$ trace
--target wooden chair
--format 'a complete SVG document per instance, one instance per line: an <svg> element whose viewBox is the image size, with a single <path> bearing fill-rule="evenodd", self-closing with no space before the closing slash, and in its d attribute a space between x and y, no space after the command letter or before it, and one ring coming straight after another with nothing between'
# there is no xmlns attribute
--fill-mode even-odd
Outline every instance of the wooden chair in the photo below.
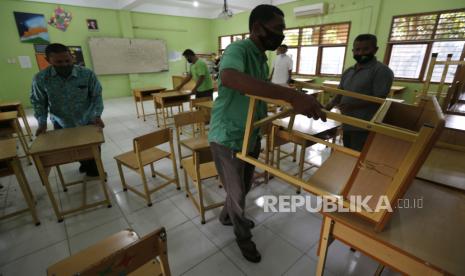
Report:
<svg viewBox="0 0 465 276"><path fill-rule="evenodd" d="M174 122L176 130L177 145L178 151L179 160L183 159L181 148L183 146L191 150L191 149L185 146L185 143L189 143L194 140L201 138L206 139L206 135L205 126L207 119L203 111L195 111L193 112L185 112L174 115ZM181 134L184 127L190 125L192 128L192 137L187 139L181 140ZM182 161L180 167L183 168Z"/></svg>
<svg viewBox="0 0 465 276"><path fill-rule="evenodd" d="M35 200L33 194L26 178L20 162L16 154L16 143L15 139L9 139L7 140L0 140L0 177L3 177L11 175L15 175L18 183L27 205L27 208L13 212L9 214L4 214L0 216L0 220L6 219L29 211L35 224L36 225L40 225L40 221L39 221L35 207Z"/></svg>
<svg viewBox="0 0 465 276"><path fill-rule="evenodd" d="M318 87L326 91L380 104L382 104L370 122L333 112L325 111L328 118L342 123L365 129L371 132L367 141L361 153L327 141L314 136L301 133L300 136L313 142L327 145L333 149L331 155L307 182L249 156L247 151L250 141L252 130L276 119L276 115L269 118L254 122L253 116L257 102L260 98L251 97L242 152L238 154L239 158L269 172L274 175L294 185L299 186L311 193L337 200L342 199L342 204L347 208L354 204L361 208L356 209L356 214L373 223L375 231L382 231L392 214L387 208L375 209L376 205L383 199L388 201L393 209L396 205L397 200L403 196L422 165L442 130L444 126L444 118L439 105L435 97L422 98L418 105L409 105L338 89L307 84L309 88ZM365 208L356 202L353 196L370 197L367 203L369 208ZM269 99L264 100L278 103L289 108L289 103Z"/></svg>
<svg viewBox="0 0 465 276"><path fill-rule="evenodd" d="M26 130L27 136L29 136L30 141L32 141L33 135L27 119L27 117L22 105L20 101L16 101L12 102L0 102L0 112L16 111L18 112L18 116L22 119L24 126Z"/></svg>
<svg viewBox="0 0 465 276"><path fill-rule="evenodd" d="M185 158L181 160L184 170L185 185L186 197L190 197L194 205L200 213L201 217L201 223L205 225L205 212L208 210L223 206L224 202L216 203L206 206L204 204L202 185L202 181L210 178L217 177L218 175L215 165L213 161L211 151L209 147L204 148L195 150L192 157ZM189 182L188 177L191 178L197 191L197 200L191 192L189 188Z"/></svg>
<svg viewBox="0 0 465 276"><path fill-rule="evenodd" d="M79 252L47 268L47 276L63 276L78 275L83 276L106 275L126 275L135 276L156 275L171 276L170 271L167 252L167 237L165 229L161 228L141 238L138 237L137 233L131 230L127 230L121 231Z"/></svg>
<svg viewBox="0 0 465 276"><path fill-rule="evenodd" d="M178 190L180 189L178 173L176 166L176 161L173 144L172 130L167 128L134 138L133 143L134 148L133 150L114 157L117 163L122 184L124 191L131 190L136 194L146 199L148 206L152 206L151 199L151 194L167 186L172 183L175 184ZM141 175L144 188L144 192L141 192L135 188L127 185L123 174L122 165L123 165L135 171ZM154 168L154 163L164 158L168 158L171 159L175 177L171 178L159 172L156 172ZM166 180L167 181L155 188L149 190L144 168L146 165L150 165L152 177L156 177L157 175ZM169 142L170 148L170 153L157 148L156 146Z"/></svg>

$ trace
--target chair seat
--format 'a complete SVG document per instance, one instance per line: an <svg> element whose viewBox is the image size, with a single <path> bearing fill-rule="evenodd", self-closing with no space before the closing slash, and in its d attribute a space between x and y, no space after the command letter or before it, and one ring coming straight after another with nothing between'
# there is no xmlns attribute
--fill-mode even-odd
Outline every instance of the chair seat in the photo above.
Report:
<svg viewBox="0 0 465 276"><path fill-rule="evenodd" d="M200 164L200 176L201 180L206 179L217 176L218 174L214 162L210 162L206 163ZM195 169L192 156L188 158L184 158L181 162L186 173L193 179L195 179Z"/></svg>
<svg viewBox="0 0 465 276"><path fill-rule="evenodd" d="M51 266L47 270L47 274L59 276L62 275L74 275L82 271L88 267L96 263L100 260L111 255L113 253L135 242L139 239L138 235L134 232L130 230L125 230L117 233L73 255Z"/></svg>
<svg viewBox="0 0 465 276"><path fill-rule="evenodd" d="M180 141L181 145L191 150L195 150L203 148L209 147L208 136L206 135L201 135L201 136L185 139Z"/></svg>
<svg viewBox="0 0 465 276"><path fill-rule="evenodd" d="M358 158L340 152L334 151L330 156L314 174L310 177L309 182L313 185L335 195L340 195L342 191L350 177L357 163Z"/></svg>
<svg viewBox="0 0 465 276"><path fill-rule="evenodd" d="M170 156L170 153L159 149L157 148L151 148L142 152L141 153L142 165L144 166L159 160ZM137 160L137 155L132 151L130 151L114 157L117 160L129 167L133 169L138 169L139 167Z"/></svg>

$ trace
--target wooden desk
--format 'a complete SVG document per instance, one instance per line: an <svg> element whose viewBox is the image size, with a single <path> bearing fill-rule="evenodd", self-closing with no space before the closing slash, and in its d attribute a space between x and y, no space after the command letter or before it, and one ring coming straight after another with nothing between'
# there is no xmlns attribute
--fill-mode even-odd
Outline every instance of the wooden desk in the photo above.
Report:
<svg viewBox="0 0 465 276"><path fill-rule="evenodd" d="M28 123L27 117L25 112L20 101L15 101L13 102L0 102L0 112L14 111L18 111L18 116L21 117L27 133L30 139L31 142L32 140L32 132Z"/></svg>
<svg viewBox="0 0 465 276"><path fill-rule="evenodd" d="M320 239L319 258L317 269L317 275L323 275L329 241L337 239L390 267L406 275L465 275L465 241L463 237L465 230L465 193L456 190L443 187L419 180L415 180L406 195L405 199L400 202L405 205L408 201L411 207L415 199L423 198L423 208L398 208L393 214L389 224L384 231L379 233L374 231L370 224L352 213L325 213Z"/></svg>
<svg viewBox="0 0 465 276"><path fill-rule="evenodd" d="M191 92L189 91L171 91L169 92L157 93L152 95L156 112L155 111L156 116L157 126L160 127L158 115L157 108L160 107L162 111L163 125L166 129L166 122L167 116L165 108L175 106L182 106L183 102L187 102L190 100Z"/></svg>
<svg viewBox="0 0 465 276"><path fill-rule="evenodd" d="M31 147L30 152L36 165L40 178L46 189L52 204L52 206L59 222L63 221L64 216L72 213L102 205L106 205L111 208L111 204L105 184L105 174L99 151L99 146L104 142L104 138L102 130L94 126L84 126L80 127L50 131L37 137ZM99 174L99 179L101 183L105 198L104 200L95 203L87 204L85 194L83 196L83 204L79 207L65 211L60 210L48 179L48 173L51 167L56 166L58 171L60 165L93 158L96 162ZM70 185L81 183L87 183L84 181L79 181L67 184Z"/></svg>
<svg viewBox="0 0 465 276"><path fill-rule="evenodd" d="M24 134L18 120L18 111L9 111L7 112L0 112L0 136L9 136L16 133L25 154L24 156L20 156L26 158L29 164L33 164L32 163L29 157L28 149L28 145L25 138Z"/></svg>
<svg viewBox="0 0 465 276"><path fill-rule="evenodd" d="M35 208L34 197L31 190L24 173L16 151L16 139L8 139L6 140L0 140L0 177L7 176L13 174L16 176L17 181L19 185L28 207L24 209L16 211L12 213L0 216L0 220L9 218L23 213L29 211L36 226L41 224L37 216L37 213Z"/></svg>
<svg viewBox="0 0 465 276"><path fill-rule="evenodd" d="M142 110L142 116L144 121L146 121L146 115L154 115L152 114L145 114L144 108L143 101L148 101L153 99L152 93L158 93L167 89L162 87L156 86L152 86L154 87L137 88L133 89L133 95L136 107L137 117L138 118L140 117L139 112L138 106L138 102L140 103Z"/></svg>

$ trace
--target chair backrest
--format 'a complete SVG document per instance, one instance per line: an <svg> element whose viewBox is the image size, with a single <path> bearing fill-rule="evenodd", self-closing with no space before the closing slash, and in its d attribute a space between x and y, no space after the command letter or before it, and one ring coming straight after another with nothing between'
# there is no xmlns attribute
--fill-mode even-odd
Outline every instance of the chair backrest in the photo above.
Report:
<svg viewBox="0 0 465 276"><path fill-rule="evenodd" d="M193 158L194 166L195 170L196 180L199 180L201 178L200 171L200 165L206 163L213 162L213 158L210 147L205 147L207 148L198 149L193 152Z"/></svg>
<svg viewBox="0 0 465 276"><path fill-rule="evenodd" d="M140 152L167 142L172 142L172 132L170 128L165 128L160 130L140 136L133 139L134 152Z"/></svg>
<svg viewBox="0 0 465 276"><path fill-rule="evenodd" d="M187 112L179 113L173 116L174 118L174 122L176 129L176 134L179 142L179 137L183 127L186 126L191 125L192 127L192 136L195 136L195 126L198 125L199 129L200 130L199 135L205 135L205 125L208 120L208 118L206 117L204 112L200 111L195 111L191 112Z"/></svg>
<svg viewBox="0 0 465 276"><path fill-rule="evenodd" d="M74 255L51 266L47 270L48 276L75 275L84 276L105 275L129 275L142 266L152 261L157 262L160 260L160 265L163 275L169 276L170 272L167 254L167 240L165 228L161 228L139 239L136 233L130 230L125 230L115 234L100 242Z"/></svg>

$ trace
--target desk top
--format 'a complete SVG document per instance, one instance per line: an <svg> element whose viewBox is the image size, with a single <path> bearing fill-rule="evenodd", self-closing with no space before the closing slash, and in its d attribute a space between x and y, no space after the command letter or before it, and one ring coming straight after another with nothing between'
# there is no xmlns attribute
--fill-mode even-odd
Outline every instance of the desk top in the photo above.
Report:
<svg viewBox="0 0 465 276"><path fill-rule="evenodd" d="M99 128L95 126L81 126L83 127L70 128L50 131L37 137L32 144L29 152L33 155L36 154L66 149L71 148L84 146L94 144L99 144L104 143L104 138L103 131Z"/></svg>
<svg viewBox="0 0 465 276"><path fill-rule="evenodd" d="M21 105L21 102L19 101L12 101L10 102L0 102L0 107L13 107Z"/></svg>
<svg viewBox="0 0 465 276"><path fill-rule="evenodd" d="M342 124L341 123L327 118L327 123L320 120L315 120L307 117L303 115L296 115L293 127L293 131L300 132L306 134L312 135L316 135L338 127ZM289 123L290 117L286 117L286 118L274 120L273 124L287 129Z"/></svg>
<svg viewBox="0 0 465 276"><path fill-rule="evenodd" d="M0 140L0 160L7 160L13 158L17 156L16 144L16 140L14 139L7 139L5 140Z"/></svg>
<svg viewBox="0 0 465 276"><path fill-rule="evenodd" d="M9 111L7 112L0 112L0 121L5 121L15 119L18 117L17 111Z"/></svg>
<svg viewBox="0 0 465 276"><path fill-rule="evenodd" d="M189 91L169 91L171 92L155 93L151 95L155 98L168 98L173 97L186 96L191 95L191 92Z"/></svg>
<svg viewBox="0 0 465 276"><path fill-rule="evenodd" d="M206 135L202 136L201 136L188 139L184 140L181 141L181 144L193 151L200 149L207 148L209 147L208 136Z"/></svg>
<svg viewBox="0 0 465 276"><path fill-rule="evenodd" d="M210 109L213 107L213 103L215 102L212 101L207 101L203 102L199 102L194 104L195 107L198 107Z"/></svg>
<svg viewBox="0 0 465 276"><path fill-rule="evenodd" d="M405 197L413 205L413 199L423 198L423 208L396 209L389 223L383 232L377 233L373 231L373 225L350 213L325 213L338 222L343 223L372 238L393 247L397 250L403 251L425 262L455 275L465 275L465 241L464 237L465 229L465 193L452 189L415 179Z"/></svg>

